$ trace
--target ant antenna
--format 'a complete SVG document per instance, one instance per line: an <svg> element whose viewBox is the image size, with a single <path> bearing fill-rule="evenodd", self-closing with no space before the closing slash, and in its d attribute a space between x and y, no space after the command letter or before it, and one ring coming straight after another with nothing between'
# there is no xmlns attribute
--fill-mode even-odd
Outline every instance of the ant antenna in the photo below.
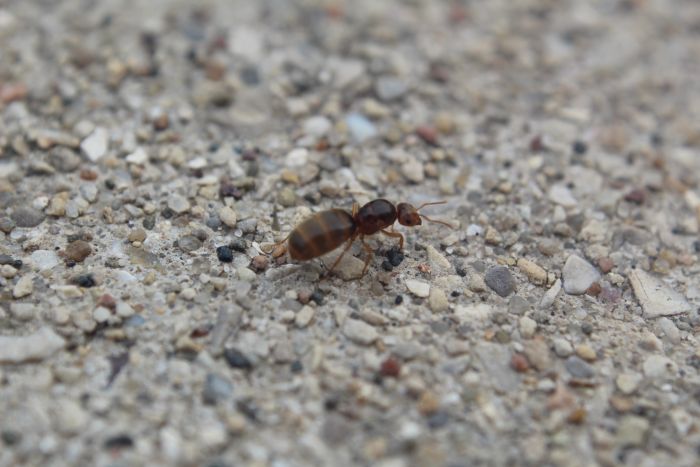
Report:
<svg viewBox="0 0 700 467"><path fill-rule="evenodd" d="M454 227L446 222L429 218L427 215L419 214L420 217L430 222L431 222L443 225L451 229L454 229ZM416 207L416 212L423 208L427 206L436 205L446 204L447 202L445 199L440 201L424 203L417 208Z"/></svg>
<svg viewBox="0 0 700 467"><path fill-rule="evenodd" d="M416 207L416 211L418 211L427 206L433 205L437 205L446 204L447 202L446 200L442 200L440 201L424 203L417 208Z"/></svg>
<svg viewBox="0 0 700 467"><path fill-rule="evenodd" d="M430 222L431 222L443 225L451 229L452 229L456 228L446 222L429 218L429 217L422 214L419 214L420 217Z"/></svg>

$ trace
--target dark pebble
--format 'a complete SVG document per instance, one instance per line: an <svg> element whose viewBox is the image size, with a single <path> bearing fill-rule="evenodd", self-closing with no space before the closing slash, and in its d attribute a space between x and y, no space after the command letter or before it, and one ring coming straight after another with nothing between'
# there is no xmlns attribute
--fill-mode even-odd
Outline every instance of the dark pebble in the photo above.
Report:
<svg viewBox="0 0 700 467"><path fill-rule="evenodd" d="M485 275L485 281L487 285L501 297L506 297L512 293L515 289L515 282L508 268L503 266L495 266L488 270Z"/></svg>
<svg viewBox="0 0 700 467"><path fill-rule="evenodd" d="M247 249L247 245L245 240L241 238L234 238L229 245L233 250L240 252L245 252Z"/></svg>
<svg viewBox="0 0 700 467"><path fill-rule="evenodd" d="M428 418L427 421L428 426L432 429L436 429L440 428L444 426L448 423L449 419L449 414L444 411L437 411Z"/></svg>
<svg viewBox="0 0 700 467"><path fill-rule="evenodd" d="M565 362L565 366L567 370L573 377L578 378L583 378L585 379L593 377L595 373L594 369L590 365L580 358L576 356L569 356Z"/></svg>
<svg viewBox="0 0 700 467"><path fill-rule="evenodd" d="M252 362L244 353L239 350L235 348L228 348L224 350L224 357L230 367L240 369L249 370L253 368Z"/></svg>
<svg viewBox="0 0 700 467"><path fill-rule="evenodd" d="M156 220L155 216L148 216L143 219L143 220L142 224L145 230L151 230L155 227L156 221Z"/></svg>
<svg viewBox="0 0 700 467"><path fill-rule="evenodd" d="M317 290L316 290L310 295L310 300L315 302L319 306L323 304L324 300L324 295L321 291Z"/></svg>
<svg viewBox="0 0 700 467"><path fill-rule="evenodd" d="M232 396L233 391L233 387L231 383L225 379L213 373L208 373L206 378L202 394L202 399L205 404L213 405L220 401L226 400Z"/></svg>
<svg viewBox="0 0 700 467"><path fill-rule="evenodd" d="M400 250L396 248L393 248L388 251L386 256L392 266L396 267L400 265L404 259L404 256Z"/></svg>
<svg viewBox="0 0 700 467"><path fill-rule="evenodd" d="M125 434L121 434L108 438L104 443L104 447L107 449L124 449L133 448L134 442L131 436Z"/></svg>
<svg viewBox="0 0 700 467"><path fill-rule="evenodd" d="M591 323L585 322L581 325L581 329L584 334L589 335L593 332L593 327Z"/></svg>
<svg viewBox="0 0 700 467"><path fill-rule="evenodd" d="M7 446L11 446L17 444L21 441L22 437L22 433L17 431L9 430L4 430L0 433L0 437Z"/></svg>
<svg viewBox="0 0 700 467"><path fill-rule="evenodd" d="M87 274L83 275L79 275L73 279L73 283L81 287L86 288L90 288L95 286L96 282L91 274Z"/></svg>
<svg viewBox="0 0 700 467"><path fill-rule="evenodd" d="M228 197L232 197L237 200L240 200L243 196L243 191L239 188L232 185L230 183L222 182L220 186L219 195L223 198Z"/></svg>
<svg viewBox="0 0 700 467"><path fill-rule="evenodd" d="M394 267L388 260L384 260L381 265L384 270L388 271L392 271L394 268Z"/></svg>
<svg viewBox="0 0 700 467"><path fill-rule="evenodd" d="M297 360L295 360L295 361L291 363L290 370L294 373L299 373L303 371L303 365L301 361Z"/></svg>
<svg viewBox="0 0 700 467"><path fill-rule="evenodd" d="M693 247L696 253L700 253L700 240L697 240L693 243Z"/></svg>
<svg viewBox="0 0 700 467"><path fill-rule="evenodd" d="M227 246L221 246L216 249L217 256L218 258L221 262L229 263L233 261L233 252L231 248Z"/></svg>
<svg viewBox="0 0 700 467"><path fill-rule="evenodd" d="M11 215L11 220L15 223L17 227L26 228L36 227L43 222L46 216L43 212L30 207L17 207Z"/></svg>
<svg viewBox="0 0 700 467"><path fill-rule="evenodd" d="M104 183L106 188L110 190L112 190L116 188L116 183L111 179L106 179Z"/></svg>
<svg viewBox="0 0 700 467"><path fill-rule="evenodd" d="M573 143L572 148L575 154L579 155L583 155L587 152L588 148L587 144L582 141L578 140Z"/></svg>
<svg viewBox="0 0 700 467"><path fill-rule="evenodd" d="M394 301L395 305L401 305L399 304L403 303L403 296L401 295L397 295Z"/></svg>
<svg viewBox="0 0 700 467"><path fill-rule="evenodd" d="M175 214L175 212L171 209L169 207L165 207L161 212L161 216L166 219L168 219L172 218Z"/></svg>

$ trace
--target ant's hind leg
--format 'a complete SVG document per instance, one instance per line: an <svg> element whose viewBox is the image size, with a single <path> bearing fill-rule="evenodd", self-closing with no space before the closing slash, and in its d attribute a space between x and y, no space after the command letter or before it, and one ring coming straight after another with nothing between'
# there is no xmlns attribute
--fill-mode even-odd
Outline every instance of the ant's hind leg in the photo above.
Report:
<svg viewBox="0 0 700 467"><path fill-rule="evenodd" d="M364 277L366 273L370 263L374 255L374 253L370 246L365 242L365 240L364 235L360 237L362 244L362 245L365 250L367 254L364 265L363 269L362 274L359 278L360 278Z"/></svg>
<svg viewBox="0 0 700 467"><path fill-rule="evenodd" d="M264 253L269 254L273 253L273 257L279 257L287 252L287 248L285 246L281 253L274 254L273 251L277 246L282 245L288 240L291 235L291 231L284 239L275 243L262 246L260 248Z"/></svg>
<svg viewBox="0 0 700 467"><path fill-rule="evenodd" d="M342 252L334 262L331 267L327 270L325 274L321 279L323 279L329 276L334 269L339 263L350 247L351 247L355 240L356 236L353 236L348 240L346 245Z"/></svg>
<svg viewBox="0 0 700 467"><path fill-rule="evenodd" d="M404 241L404 237L401 233L393 231L391 231L381 230L382 233L390 237L399 238L399 250L403 250Z"/></svg>

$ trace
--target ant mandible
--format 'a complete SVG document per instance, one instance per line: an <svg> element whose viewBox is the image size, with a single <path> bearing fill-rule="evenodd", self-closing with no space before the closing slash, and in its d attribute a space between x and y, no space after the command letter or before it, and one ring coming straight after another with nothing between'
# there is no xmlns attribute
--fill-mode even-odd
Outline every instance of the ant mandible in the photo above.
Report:
<svg viewBox="0 0 700 467"><path fill-rule="evenodd" d="M364 277L374 253L363 237L380 232L388 236L399 239L399 249L403 249L404 237L401 233L393 231L393 224L398 220L399 224L410 227L421 225L422 219L454 228L448 223L430 218L418 212L426 206L444 204L446 201L424 203L417 208L408 203L400 203L396 205L384 199L374 199L361 207L355 202L351 213L343 209L332 209L319 212L308 218L294 228L287 237L271 247L288 242L287 250L293 260L306 261L324 255L346 243L345 248L325 275L329 275L358 237L367 253L362 273L358 279ZM385 229L392 227L391 232Z"/></svg>

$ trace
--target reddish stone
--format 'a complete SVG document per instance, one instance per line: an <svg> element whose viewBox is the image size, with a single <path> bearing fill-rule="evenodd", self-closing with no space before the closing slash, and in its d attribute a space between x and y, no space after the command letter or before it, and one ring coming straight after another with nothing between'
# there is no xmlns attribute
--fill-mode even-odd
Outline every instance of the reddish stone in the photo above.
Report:
<svg viewBox="0 0 700 467"><path fill-rule="evenodd" d="M540 152L544 149L544 145L542 139L543 138L539 135L536 136L531 139L529 147L531 152Z"/></svg>
<svg viewBox="0 0 700 467"><path fill-rule="evenodd" d="M116 309L116 300L109 294L103 294L98 300L97 305L109 309L113 311Z"/></svg>
<svg viewBox="0 0 700 467"><path fill-rule="evenodd" d="M646 191L643 189L635 189L627 193L624 197L625 201L639 205L643 204L646 199Z"/></svg>
<svg viewBox="0 0 700 467"><path fill-rule="evenodd" d="M98 174L94 170L88 169L82 169L80 172L80 178L83 180L89 181L93 181L97 179L98 178Z"/></svg>
<svg viewBox="0 0 700 467"><path fill-rule="evenodd" d="M380 373L382 376L391 377L397 378L399 376L401 369L401 364L396 358L392 357L388 357L387 359L383 361L380 367Z"/></svg>
<svg viewBox="0 0 700 467"><path fill-rule="evenodd" d="M437 131L432 127L426 125L417 127L415 131L416 135L420 137L423 141L431 145L435 146L439 146Z"/></svg>
<svg viewBox="0 0 700 467"><path fill-rule="evenodd" d="M515 353L512 357L510 363L511 368L517 372L521 373L526 372L529 368L529 363L526 357L519 353Z"/></svg>
<svg viewBox="0 0 700 467"><path fill-rule="evenodd" d="M612 270L614 266L614 262L608 257L603 257L598 259L598 266L603 274L606 274Z"/></svg>
<svg viewBox="0 0 700 467"><path fill-rule="evenodd" d="M599 283L595 282L586 290L586 294L590 296L596 297L597 296L601 293L601 287Z"/></svg>

